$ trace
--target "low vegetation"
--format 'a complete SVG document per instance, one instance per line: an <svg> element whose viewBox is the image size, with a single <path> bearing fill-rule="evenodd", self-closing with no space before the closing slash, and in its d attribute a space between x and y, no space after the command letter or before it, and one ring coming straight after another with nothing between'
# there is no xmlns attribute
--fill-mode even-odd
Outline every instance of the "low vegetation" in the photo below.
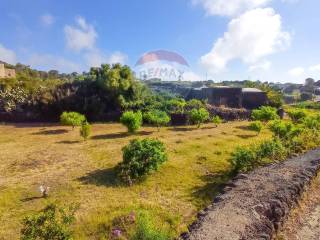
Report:
<svg viewBox="0 0 320 240"><path fill-rule="evenodd" d="M86 141L89 137L91 133L91 125L87 122L86 121L81 124L80 132L80 136Z"/></svg>
<svg viewBox="0 0 320 240"><path fill-rule="evenodd" d="M122 180L131 185L136 180L140 179L148 174L152 171L158 170L159 166L164 163L167 159L167 155L166 150L164 145L161 141L153 139L148 139L138 140L136 139L131 141L129 145L125 146L122 151L123 151L123 162L119 164L118 169L118 175Z"/></svg>
<svg viewBox="0 0 320 240"><path fill-rule="evenodd" d="M164 111L158 110L153 110L149 111L144 114L144 118L146 122L151 124L157 127L159 132L160 130L160 128L168 125L171 119L169 115Z"/></svg>
<svg viewBox="0 0 320 240"><path fill-rule="evenodd" d="M201 125L202 124L208 120L209 118L209 112L204 108L197 109L195 108L191 110L189 114L190 114L190 121L195 124L196 124L199 129Z"/></svg>
<svg viewBox="0 0 320 240"><path fill-rule="evenodd" d="M120 119L120 121L123 125L127 127L129 133L134 133L142 126L143 120L142 114L140 111L136 112L130 111L126 111L128 112L124 112Z"/></svg>
<svg viewBox="0 0 320 240"><path fill-rule="evenodd" d="M260 108L252 111L252 119L256 121L268 122L269 121L279 119L279 117L277 113L277 109L269 106L263 106Z"/></svg>
<svg viewBox="0 0 320 240"><path fill-rule="evenodd" d="M83 115L79 113L75 112L63 112L60 117L60 121L62 125L71 126L73 127L71 128L75 128L76 126L80 126L86 121L86 117Z"/></svg>
<svg viewBox="0 0 320 240"><path fill-rule="evenodd" d="M77 208L74 206L69 207L68 209L64 208L60 208L54 204L50 204L41 211L39 213L33 214L24 218L22 223L23 225L21 232L21 240L32 240L36 239L41 240L73 240L73 234L70 228L75 219L74 215Z"/></svg>
<svg viewBox="0 0 320 240"><path fill-rule="evenodd" d="M263 128L263 126L262 122L258 121L257 121L250 123L249 128L251 131L255 131L257 134L258 135L259 135Z"/></svg>

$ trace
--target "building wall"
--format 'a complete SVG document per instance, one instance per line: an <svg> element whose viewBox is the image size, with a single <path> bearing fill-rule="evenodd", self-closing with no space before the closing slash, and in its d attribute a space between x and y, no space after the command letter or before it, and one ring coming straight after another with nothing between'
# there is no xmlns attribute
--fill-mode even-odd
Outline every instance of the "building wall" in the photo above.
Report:
<svg viewBox="0 0 320 240"><path fill-rule="evenodd" d="M10 69L6 68L5 67L3 63L0 63L0 78L14 78L16 77L16 73L14 69Z"/></svg>
<svg viewBox="0 0 320 240"><path fill-rule="evenodd" d="M0 63L0 78L4 78L5 76L5 69L4 64Z"/></svg>

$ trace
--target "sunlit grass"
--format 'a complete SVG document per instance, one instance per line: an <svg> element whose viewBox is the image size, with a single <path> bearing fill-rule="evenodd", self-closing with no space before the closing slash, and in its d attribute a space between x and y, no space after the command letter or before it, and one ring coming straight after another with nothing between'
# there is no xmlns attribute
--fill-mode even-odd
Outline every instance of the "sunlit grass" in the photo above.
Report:
<svg viewBox="0 0 320 240"><path fill-rule="evenodd" d="M126 135L126 129L119 124L94 124L92 131L92 138L86 142L82 141L79 135L78 129L73 131L68 127L41 125L0 125L0 223L0 239L14 239L18 238L21 219L28 213L39 210L44 207L47 202L55 201L60 204L79 203L80 207L74 228L76 233L75 239L102 239L107 238L111 222L115 217L135 211L144 210L148 211L158 222L167 226L176 234L186 230L187 225L195 218L197 211L207 205L220 189L222 183L228 180L228 175L230 166L228 160L231 153L237 146L251 144L270 137L269 131L265 130L258 136L253 132L247 130L248 122L233 122L224 124L215 129L213 124L204 125L200 130L193 127L162 128L159 133L156 128L148 127L143 128L135 135ZM131 187L118 185L115 176L114 168L122 159L121 149L133 138L158 138L164 142L168 150L169 160L156 172L151 174L146 180ZM41 183L51 187L48 200L41 199L38 190Z"/></svg>

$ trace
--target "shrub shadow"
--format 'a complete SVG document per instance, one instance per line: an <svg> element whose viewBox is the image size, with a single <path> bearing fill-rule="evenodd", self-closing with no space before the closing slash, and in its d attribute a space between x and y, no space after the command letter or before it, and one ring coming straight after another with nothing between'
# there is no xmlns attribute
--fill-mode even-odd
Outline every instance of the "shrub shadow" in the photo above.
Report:
<svg viewBox="0 0 320 240"><path fill-rule="evenodd" d="M217 194L223 192L223 190L226 184L233 176L230 172L231 171L223 171L225 172L220 172L208 174L200 177L201 180L205 182L204 186L199 186L192 189L192 196L194 199L195 204L199 207L203 207L203 202L208 203L212 201Z"/></svg>
<svg viewBox="0 0 320 240"><path fill-rule="evenodd" d="M91 139L96 140L101 140L112 139L123 138L131 136L145 136L153 134L151 133L153 132L141 131L133 134L132 134L125 132L120 133L116 133L101 135L92 136Z"/></svg>
<svg viewBox="0 0 320 240"><path fill-rule="evenodd" d="M35 196L37 197L32 197L26 198L19 200L22 202L27 202L39 199L42 199L44 197L40 196Z"/></svg>
<svg viewBox="0 0 320 240"><path fill-rule="evenodd" d="M77 179L79 181L83 183L83 184L100 186L113 187L117 186L118 184L116 173L116 168L114 167L110 168L101 170L96 170L91 172L84 176Z"/></svg>
<svg viewBox="0 0 320 240"><path fill-rule="evenodd" d="M180 127L177 127L169 129L172 131L181 132L192 131L197 129L199 128L194 128Z"/></svg>
<svg viewBox="0 0 320 240"><path fill-rule="evenodd" d="M250 130L249 126L238 126L234 128L236 128L242 130L250 131L248 130Z"/></svg>
<svg viewBox="0 0 320 240"><path fill-rule="evenodd" d="M243 139L247 139L255 137L257 135L250 135L243 134L239 135L235 135L238 137Z"/></svg>
<svg viewBox="0 0 320 240"><path fill-rule="evenodd" d="M55 135L64 134L68 132L68 130L62 129L59 129L55 130L44 130L34 133L31 134L33 135Z"/></svg>
<svg viewBox="0 0 320 240"><path fill-rule="evenodd" d="M58 144L73 144L80 143L80 141L71 141L65 140L67 141L63 141L55 142Z"/></svg>

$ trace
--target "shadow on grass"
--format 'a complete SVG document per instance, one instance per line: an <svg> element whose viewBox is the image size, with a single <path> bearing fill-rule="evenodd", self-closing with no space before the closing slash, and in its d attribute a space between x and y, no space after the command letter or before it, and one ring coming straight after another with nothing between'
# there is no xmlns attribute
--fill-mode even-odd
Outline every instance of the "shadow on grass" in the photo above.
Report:
<svg viewBox="0 0 320 240"><path fill-rule="evenodd" d="M199 178L206 183L202 186L199 186L192 189L192 196L194 200L195 205L200 208L204 207L204 203L206 205L211 203L217 194L222 192L225 186L225 185L233 176L230 171L224 171L226 172L221 172L209 174L201 177Z"/></svg>
<svg viewBox="0 0 320 240"><path fill-rule="evenodd" d="M65 140L67 141L63 141L55 142L58 144L76 144L81 142L79 141L71 141Z"/></svg>
<svg viewBox="0 0 320 240"><path fill-rule="evenodd" d="M87 174L86 176L81 177L76 180L78 180L84 184L100 186L113 187L118 185L118 183L116 173L116 168L114 167L110 168L101 170L96 170Z"/></svg>
<svg viewBox="0 0 320 240"><path fill-rule="evenodd" d="M126 132L116 133L102 135L98 135L91 137L91 139L98 140L112 139L123 138L131 136L145 136L153 134L151 133L153 132L142 131L132 134Z"/></svg>
<svg viewBox="0 0 320 240"><path fill-rule="evenodd" d="M31 134L33 135L55 135L64 134L68 132L68 130L62 129L59 129L55 130L44 130L34 133Z"/></svg>
<svg viewBox="0 0 320 240"><path fill-rule="evenodd" d="M196 130L199 128L194 128L180 127L177 127L169 129L172 131L180 132L184 132Z"/></svg>
<svg viewBox="0 0 320 240"><path fill-rule="evenodd" d="M27 202L39 199L42 199L44 197L40 196L35 196L37 197L32 197L26 198L19 200L22 202Z"/></svg>
<svg viewBox="0 0 320 240"><path fill-rule="evenodd" d="M249 131L250 130L249 126L238 126L234 128L236 128L242 130Z"/></svg>
<svg viewBox="0 0 320 240"><path fill-rule="evenodd" d="M238 137L243 139L247 139L255 137L257 135L251 135L247 134L249 135L243 134L239 135L235 135Z"/></svg>

